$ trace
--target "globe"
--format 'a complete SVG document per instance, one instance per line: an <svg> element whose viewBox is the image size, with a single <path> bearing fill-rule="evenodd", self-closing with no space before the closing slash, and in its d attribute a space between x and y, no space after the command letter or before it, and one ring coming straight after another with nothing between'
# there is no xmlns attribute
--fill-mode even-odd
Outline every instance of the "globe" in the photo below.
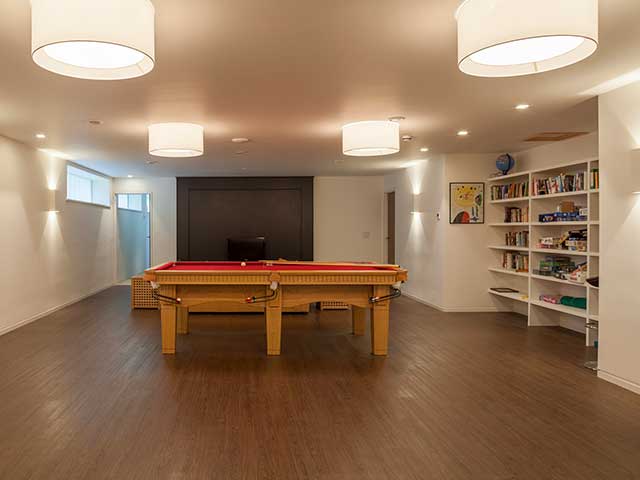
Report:
<svg viewBox="0 0 640 480"><path fill-rule="evenodd" d="M503 175L507 175L510 170L515 166L515 159L509 154L500 155L496 161L496 165L497 169L501 171Z"/></svg>

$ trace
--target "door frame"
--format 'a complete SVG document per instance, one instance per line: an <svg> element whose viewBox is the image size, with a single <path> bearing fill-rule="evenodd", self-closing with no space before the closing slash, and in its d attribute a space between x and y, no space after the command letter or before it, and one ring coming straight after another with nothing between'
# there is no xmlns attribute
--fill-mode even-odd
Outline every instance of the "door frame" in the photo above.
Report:
<svg viewBox="0 0 640 480"><path fill-rule="evenodd" d="M395 189L384 192L384 196L383 235L383 257L387 263L397 264L396 250L397 216L397 208L395 208L397 204L397 193ZM389 229L390 218L389 217L389 200L391 194L394 197L393 228L394 250L393 259L390 258L389 253L389 241L391 237Z"/></svg>

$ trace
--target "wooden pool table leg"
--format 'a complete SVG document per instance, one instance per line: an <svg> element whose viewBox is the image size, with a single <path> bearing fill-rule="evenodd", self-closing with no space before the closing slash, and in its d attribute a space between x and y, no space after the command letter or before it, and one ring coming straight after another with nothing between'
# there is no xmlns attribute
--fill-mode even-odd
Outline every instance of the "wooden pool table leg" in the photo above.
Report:
<svg viewBox="0 0 640 480"><path fill-rule="evenodd" d="M162 348L162 354L175 354L176 350L176 336L177 324L176 320L177 314L177 309L175 305L161 304L161 326Z"/></svg>
<svg viewBox="0 0 640 480"><path fill-rule="evenodd" d="M386 356L388 352L389 320L390 300L385 301L373 304L371 319L371 332L372 354L376 356ZM390 289L388 286L377 286L373 288L374 296L384 296L389 295Z"/></svg>
<svg viewBox="0 0 640 480"><path fill-rule="evenodd" d="M189 311L188 307L177 307L177 334L189 334Z"/></svg>
<svg viewBox="0 0 640 480"><path fill-rule="evenodd" d="M281 340L282 306L282 290L280 289L276 298L268 302L265 309L266 325L267 355L272 356L278 356L281 352ZM267 287L267 295L273 294L271 290Z"/></svg>
<svg viewBox="0 0 640 480"><path fill-rule="evenodd" d="M366 323L366 309L361 307L352 306L352 331L353 335L360 336L365 335Z"/></svg>

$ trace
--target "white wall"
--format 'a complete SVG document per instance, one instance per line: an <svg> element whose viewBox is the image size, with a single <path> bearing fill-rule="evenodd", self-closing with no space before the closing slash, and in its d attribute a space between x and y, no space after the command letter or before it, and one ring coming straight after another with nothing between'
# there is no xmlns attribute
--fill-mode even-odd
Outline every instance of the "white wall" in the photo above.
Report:
<svg viewBox="0 0 640 480"><path fill-rule="evenodd" d="M516 162L516 166L514 172L540 169L564 163L576 162L598 157L598 131L594 133L569 140L556 143L551 143L524 151L514 155Z"/></svg>
<svg viewBox="0 0 640 480"><path fill-rule="evenodd" d="M487 291L491 276L487 269L490 259L490 253L488 249L488 230L486 225L450 225L449 220L449 182L484 182L495 165L496 154L452 155L436 157L404 170L385 177L385 191L396 191L396 261L409 270L409 280L403 291L418 300L445 311L495 311L499 309ZM411 216L412 197L413 193L422 193L423 213Z"/></svg>
<svg viewBox="0 0 640 480"><path fill-rule="evenodd" d="M601 231L600 247L601 251L600 264L601 288L600 293L599 376L636 392L640 393L640 196L634 193L640 190L640 99L640 83L636 83L601 96L599 100L599 128L601 191L600 195Z"/></svg>
<svg viewBox="0 0 640 480"><path fill-rule="evenodd" d="M403 288L404 294L440 309L443 305L444 227L446 209L445 205L446 199L444 184L444 157L435 157L412 167L386 176L384 188L386 192L394 191L396 204L395 215L396 226L395 230L396 262L409 270L409 280ZM422 214L411 214L414 194L422 194ZM441 220L436 219L439 212L442 216Z"/></svg>
<svg viewBox="0 0 640 480"><path fill-rule="evenodd" d="M48 312L112 285L115 279L113 209L64 201L66 194L65 162L48 156L22 144L0 136L0 163L3 174L0 178L0 222L5 229L0 238L0 302L4 308L0 318L0 335L36 319ZM47 213L48 185L55 186L61 211L57 214Z"/></svg>
<svg viewBox="0 0 640 480"><path fill-rule="evenodd" d="M114 193L149 193L151 197L151 264L156 265L177 259L177 183L175 178L153 178L119 178L114 180Z"/></svg>
<svg viewBox="0 0 640 480"><path fill-rule="evenodd" d="M487 270L492 258L492 253L487 247L491 242L488 224L474 225L449 225L449 184L453 182L484 182L495 169L496 154L459 154L457 155L447 155L445 161L445 193L446 199L443 220L445 235L444 243L445 247L444 279L445 289L443 297L443 306L450 311L494 311L504 309L504 304L496 302L496 298L487 292L492 280L492 274Z"/></svg>
<svg viewBox="0 0 640 480"><path fill-rule="evenodd" d="M314 258L318 261L366 261L383 262L383 244L384 177L380 176L370 176L368 177L315 177L314 182Z"/></svg>

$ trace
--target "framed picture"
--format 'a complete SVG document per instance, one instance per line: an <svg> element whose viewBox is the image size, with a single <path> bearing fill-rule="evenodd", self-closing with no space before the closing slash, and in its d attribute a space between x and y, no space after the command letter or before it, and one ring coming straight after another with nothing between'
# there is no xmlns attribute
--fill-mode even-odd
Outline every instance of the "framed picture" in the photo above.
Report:
<svg viewBox="0 0 640 480"><path fill-rule="evenodd" d="M485 183L450 183L450 224L484 224L485 220Z"/></svg>

